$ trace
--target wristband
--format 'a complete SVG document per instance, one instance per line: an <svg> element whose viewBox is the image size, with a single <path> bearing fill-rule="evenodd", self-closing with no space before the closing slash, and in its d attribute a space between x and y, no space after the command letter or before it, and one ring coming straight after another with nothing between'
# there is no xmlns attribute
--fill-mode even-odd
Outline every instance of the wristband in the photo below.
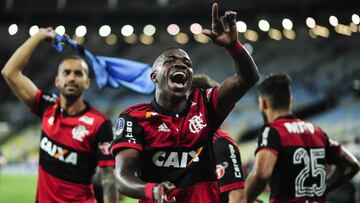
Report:
<svg viewBox="0 0 360 203"><path fill-rule="evenodd" d="M239 40L237 40L234 45L229 46L225 48L230 55L234 58L236 58L237 57L239 53L243 52L245 49L244 47Z"/></svg>
<svg viewBox="0 0 360 203"><path fill-rule="evenodd" d="M145 186L145 191L144 189L145 197L148 199L154 199L154 192L153 194L154 187L157 185L154 183L147 183Z"/></svg>

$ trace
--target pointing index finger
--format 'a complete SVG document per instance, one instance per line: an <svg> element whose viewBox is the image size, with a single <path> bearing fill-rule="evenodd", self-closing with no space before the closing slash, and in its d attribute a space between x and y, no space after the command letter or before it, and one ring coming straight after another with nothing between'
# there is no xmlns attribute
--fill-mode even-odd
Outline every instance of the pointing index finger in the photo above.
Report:
<svg viewBox="0 0 360 203"><path fill-rule="evenodd" d="M216 3L214 3L212 7L212 24L215 25L218 21L219 17L218 16L218 4Z"/></svg>

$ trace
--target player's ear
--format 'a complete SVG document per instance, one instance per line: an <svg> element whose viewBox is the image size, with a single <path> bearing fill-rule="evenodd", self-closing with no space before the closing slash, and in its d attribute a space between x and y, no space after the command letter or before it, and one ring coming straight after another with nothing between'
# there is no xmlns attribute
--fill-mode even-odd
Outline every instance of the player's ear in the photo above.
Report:
<svg viewBox="0 0 360 203"><path fill-rule="evenodd" d="M153 83L157 83L157 71L153 71L150 76L151 80Z"/></svg>
<svg viewBox="0 0 360 203"><path fill-rule="evenodd" d="M60 83L59 78L60 77L56 76L55 81L55 86L58 87L61 85L58 83Z"/></svg>
<svg viewBox="0 0 360 203"><path fill-rule="evenodd" d="M263 110L265 110L269 108L268 100L264 97L260 96L259 95L258 101L259 99L259 108Z"/></svg>

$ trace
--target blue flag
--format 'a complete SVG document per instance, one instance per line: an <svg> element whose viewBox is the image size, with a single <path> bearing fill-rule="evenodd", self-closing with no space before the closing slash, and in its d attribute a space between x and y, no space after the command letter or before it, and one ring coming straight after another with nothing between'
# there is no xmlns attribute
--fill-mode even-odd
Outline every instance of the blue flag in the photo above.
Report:
<svg viewBox="0 0 360 203"><path fill-rule="evenodd" d="M95 56L89 51L81 46L74 40L66 36L63 36L56 34L53 46L57 52L62 52L64 44L67 44L77 51L89 64L92 68L95 74L96 82L99 88L109 87L116 88L120 86L124 86L132 90L145 94L149 94L153 92L155 88L154 83L150 80L151 69L150 65L126 59L103 56Z"/></svg>

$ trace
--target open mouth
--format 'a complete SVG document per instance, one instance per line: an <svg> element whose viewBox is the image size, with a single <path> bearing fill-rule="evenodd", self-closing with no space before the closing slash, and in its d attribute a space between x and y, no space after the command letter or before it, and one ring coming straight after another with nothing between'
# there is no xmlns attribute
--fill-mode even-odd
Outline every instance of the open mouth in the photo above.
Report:
<svg viewBox="0 0 360 203"><path fill-rule="evenodd" d="M177 88L184 88L186 84L187 80L187 76L184 72L178 71L174 72L174 73L170 75L170 80L173 85Z"/></svg>

